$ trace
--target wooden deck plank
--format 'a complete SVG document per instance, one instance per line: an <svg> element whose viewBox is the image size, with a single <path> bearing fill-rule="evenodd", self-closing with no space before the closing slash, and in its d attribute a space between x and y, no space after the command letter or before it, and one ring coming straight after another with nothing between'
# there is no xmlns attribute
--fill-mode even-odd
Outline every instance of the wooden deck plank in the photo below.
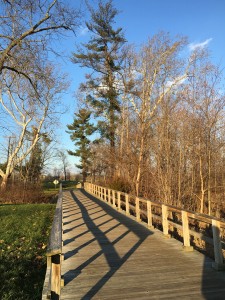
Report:
<svg viewBox="0 0 225 300"><path fill-rule="evenodd" d="M157 230L149 230L144 226L116 211L106 204L83 191L79 190L74 192L64 192L63 199L63 239L64 243L63 250L65 258L62 265L62 273L66 284L62 289L61 300L72 299L145 299L225 299L225 272L216 272L211 267L212 260L195 251L189 253L182 250L182 244L174 239L165 239L162 233Z"/></svg>

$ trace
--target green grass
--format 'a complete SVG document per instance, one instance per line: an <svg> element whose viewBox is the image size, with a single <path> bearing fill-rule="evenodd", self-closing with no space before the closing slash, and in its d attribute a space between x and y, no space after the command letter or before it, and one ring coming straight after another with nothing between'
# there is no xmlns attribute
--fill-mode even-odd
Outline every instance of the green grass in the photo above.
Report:
<svg viewBox="0 0 225 300"><path fill-rule="evenodd" d="M1 300L26 300L41 299L41 295L42 291L46 268L46 258L45 256L47 244L55 209L55 205L49 204L26 204L21 205L0 205L0 272L1 276L0 285L0 295Z"/></svg>
<svg viewBox="0 0 225 300"><path fill-rule="evenodd" d="M59 184L58 184L55 186L53 182L47 181L49 182L43 182L43 186L44 192L46 195L50 194L54 194L58 193L59 189ZM67 189L75 189L76 187L77 182L75 181L61 181L62 185L62 187L64 190Z"/></svg>

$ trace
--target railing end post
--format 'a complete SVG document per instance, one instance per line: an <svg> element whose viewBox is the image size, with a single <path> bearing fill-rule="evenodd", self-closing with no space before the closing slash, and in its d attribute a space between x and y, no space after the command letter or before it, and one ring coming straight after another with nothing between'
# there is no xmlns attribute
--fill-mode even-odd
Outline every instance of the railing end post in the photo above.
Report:
<svg viewBox="0 0 225 300"><path fill-rule="evenodd" d="M212 267L218 271L225 270L224 258L223 255L221 241L220 234L220 221L212 219L212 225L213 237L214 251L215 261L216 262L212 263Z"/></svg>

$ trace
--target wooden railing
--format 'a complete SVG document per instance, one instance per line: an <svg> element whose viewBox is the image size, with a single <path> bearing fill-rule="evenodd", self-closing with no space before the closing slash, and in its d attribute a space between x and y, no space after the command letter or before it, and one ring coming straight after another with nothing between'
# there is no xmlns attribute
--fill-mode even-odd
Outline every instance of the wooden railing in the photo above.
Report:
<svg viewBox="0 0 225 300"><path fill-rule="evenodd" d="M183 242L183 249L187 251L192 251L194 247L203 252L206 252L215 259L212 266L217 270L224 270L225 268L224 260L225 238L225 222L213 217L207 215L195 213L190 211L180 209L176 207L169 205L145 199L93 184L89 183L85 183L84 187L87 192L106 202L119 211L123 211L128 215L133 215L138 222L146 222L146 223L150 229L156 227L162 231L165 237L170 237L171 235Z"/></svg>
<svg viewBox="0 0 225 300"><path fill-rule="evenodd" d="M46 255L47 255L47 267L44 285L42 295L42 300L47 299L60 299L61 287L62 283L61 276L61 271L62 249L62 186L60 183L60 189L54 217Z"/></svg>

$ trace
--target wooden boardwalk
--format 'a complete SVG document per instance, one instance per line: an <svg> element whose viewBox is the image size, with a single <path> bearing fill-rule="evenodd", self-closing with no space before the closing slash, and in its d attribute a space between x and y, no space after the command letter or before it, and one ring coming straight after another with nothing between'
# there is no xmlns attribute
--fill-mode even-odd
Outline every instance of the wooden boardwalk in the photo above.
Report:
<svg viewBox="0 0 225 300"><path fill-rule="evenodd" d="M159 230L148 230L144 225L138 223L99 200L83 191L82 190L63 192L63 246L64 260L62 264L62 274L66 285L62 289L61 299L111 299L115 300L124 299L210 299L220 300L225 299L225 272L214 271L211 267L212 260L196 251L186 252L182 250L182 244L174 239L166 239Z"/></svg>

